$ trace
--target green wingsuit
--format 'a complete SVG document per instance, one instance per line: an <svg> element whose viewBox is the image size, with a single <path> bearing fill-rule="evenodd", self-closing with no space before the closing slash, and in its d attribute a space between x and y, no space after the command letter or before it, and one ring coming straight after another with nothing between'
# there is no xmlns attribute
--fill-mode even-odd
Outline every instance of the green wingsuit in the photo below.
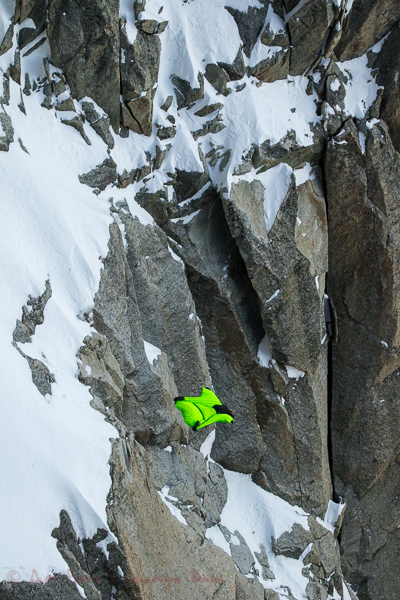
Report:
<svg viewBox="0 0 400 600"><path fill-rule="evenodd" d="M216 422L225 422L231 424L233 423L233 417L227 413L217 411L226 409L230 413L231 411L223 405L214 393L207 388L202 387L202 393L200 397L180 397L175 399L175 405L182 413L184 420L192 429L197 430Z"/></svg>

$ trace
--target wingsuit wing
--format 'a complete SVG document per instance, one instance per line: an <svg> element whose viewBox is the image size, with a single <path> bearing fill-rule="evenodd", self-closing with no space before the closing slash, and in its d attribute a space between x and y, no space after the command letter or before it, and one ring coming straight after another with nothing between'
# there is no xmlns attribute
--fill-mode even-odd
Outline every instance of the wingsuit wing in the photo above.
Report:
<svg viewBox="0 0 400 600"><path fill-rule="evenodd" d="M233 423L233 419L230 415L224 414L217 414L212 407L204 406L196 406L194 403L183 400L179 400L174 404L182 413L185 422L192 428L198 422L199 424L196 429L197 430L216 422L225 422L230 424Z"/></svg>
<svg viewBox="0 0 400 600"><path fill-rule="evenodd" d="M223 414L214 414L216 415L212 416L208 419L200 423L196 430L200 429L206 426L210 425L215 422L223 422L227 423L232 424L234 419L229 415Z"/></svg>
<svg viewBox="0 0 400 600"><path fill-rule="evenodd" d="M202 389L202 393L200 397L185 397L185 401L189 402L208 407L211 407L215 405L221 405L222 403L214 393L214 392L208 389L203 386Z"/></svg>

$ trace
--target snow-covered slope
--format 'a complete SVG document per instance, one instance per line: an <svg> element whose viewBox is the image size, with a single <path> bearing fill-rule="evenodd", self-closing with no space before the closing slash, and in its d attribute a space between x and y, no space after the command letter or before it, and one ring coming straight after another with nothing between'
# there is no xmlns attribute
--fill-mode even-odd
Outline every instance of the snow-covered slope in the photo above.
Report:
<svg viewBox="0 0 400 600"><path fill-rule="evenodd" d="M68 567L58 551L50 532L58 522L60 510L64 507L73 517L74 525L81 536L92 536L98 527L106 526L105 503L111 483L108 466L110 447L109 438L118 436L116 430L104 420L103 416L91 408L89 390L77 380L77 351L92 328L79 315L90 308L99 283L102 257L107 254L108 228L111 221L108 201L95 197L89 188L79 183L78 174L93 167L107 156L104 144L94 132L87 131L92 143L89 147L74 129L66 127L55 114L42 107L43 96L40 92L24 97L25 114L17 107L21 100L20 87L11 80L10 103L6 110L13 123L15 140L7 153L2 153L0 163L2 217L1 222L1 277L3 293L3 306L1 322L2 408L1 430L2 450L2 479L1 504L3 539L1 546L1 576L5 579L14 577L29 581L34 568L43 579L53 571L66 572ZM31 342L17 344L26 355L44 362L55 378L50 395L43 396L34 385L28 363L12 344L13 332L29 294L36 298L44 292L46 280L50 282L52 294L45 308L44 323L37 326ZM45 77L42 59L49 54L47 43L23 63L23 75L27 72L34 80ZM3 56L3 70L8 64Z"/></svg>

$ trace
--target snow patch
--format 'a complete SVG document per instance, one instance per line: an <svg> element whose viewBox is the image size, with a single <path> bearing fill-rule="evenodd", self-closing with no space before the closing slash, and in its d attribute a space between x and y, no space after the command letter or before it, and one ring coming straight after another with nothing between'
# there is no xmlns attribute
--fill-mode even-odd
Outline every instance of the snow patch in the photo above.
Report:
<svg viewBox="0 0 400 600"><path fill-rule="evenodd" d="M366 138L365 134L360 131L359 132L358 134L360 147L363 155L364 153L365 155L366 142Z"/></svg>
<svg viewBox="0 0 400 600"><path fill-rule="evenodd" d="M206 530L205 537L211 541L215 545L221 548L231 557L231 552L229 544L226 540L224 536L218 526L219 525L215 525Z"/></svg>
<svg viewBox="0 0 400 600"><path fill-rule="evenodd" d="M305 372L296 368L292 366L285 365L288 377L291 378L298 380L300 378L304 377L305 373Z"/></svg>
<svg viewBox="0 0 400 600"><path fill-rule="evenodd" d="M228 488L228 498L221 515L221 524L231 532L239 531L253 555L257 569L262 572L261 566L255 556L255 552L261 552L261 544L266 548L271 569L277 578L272 582L259 577L265 588L275 589L281 592L280 585L289 585L294 596L302 598L308 581L302 574L303 565L301 561L273 555L271 544L271 537L277 538L286 531L290 531L294 523L299 523L304 529L309 530L307 515L300 507L290 505L283 500L257 486L251 479L251 475L245 475L223 469ZM215 543L227 551L226 542L213 531L209 537Z"/></svg>
<svg viewBox="0 0 400 600"><path fill-rule="evenodd" d="M164 486L161 491L157 491L160 497L164 503L169 509L172 515L178 519L179 521L187 526L188 525L186 520L183 516L181 510L172 503L171 500L177 501L178 499L174 497L168 495L169 489L171 489L167 486Z"/></svg>
<svg viewBox="0 0 400 600"><path fill-rule="evenodd" d="M338 62L337 66L348 79L347 83L343 83L346 93L344 100L344 111L347 115L362 119L377 97L377 93L379 88L372 73L372 69L368 67L368 51L359 58L343 62Z"/></svg>
<svg viewBox="0 0 400 600"><path fill-rule="evenodd" d="M135 24L135 20L134 9L132 0L120 0L119 17L126 21L126 32L129 44L134 44L137 34L137 29Z"/></svg>
<svg viewBox="0 0 400 600"><path fill-rule="evenodd" d="M259 363L262 367L269 368L269 363L272 357L272 353L267 335L265 335L261 341L258 347L257 360L258 358Z"/></svg>
<svg viewBox="0 0 400 600"><path fill-rule="evenodd" d="M145 352L148 361L152 366L154 363L161 354L161 350L147 341L143 340Z"/></svg>
<svg viewBox="0 0 400 600"><path fill-rule="evenodd" d="M310 163L306 163L303 167L294 171L295 181L296 179L296 185L297 187L309 180L315 179L315 173L313 172L313 168Z"/></svg>
<svg viewBox="0 0 400 600"><path fill-rule="evenodd" d="M373 129L373 128L376 124L380 123L380 119L374 118L369 120L366 123L367 128L369 129Z"/></svg>
<svg viewBox="0 0 400 600"><path fill-rule="evenodd" d="M334 532L335 526L340 517L341 514L345 508L346 505L343 503L336 503L330 500L329 499L327 510L324 517L323 525L327 528Z"/></svg>
<svg viewBox="0 0 400 600"><path fill-rule="evenodd" d="M278 288L265 302L265 304L268 304L274 300L279 294L281 290L279 289Z"/></svg>
<svg viewBox="0 0 400 600"><path fill-rule="evenodd" d="M340 87L340 80L337 78L333 80L330 85L330 89L333 91L338 91Z"/></svg>
<svg viewBox="0 0 400 600"><path fill-rule="evenodd" d="M286 29L285 22L275 13L273 9L272 4L269 4L266 20L266 23L274 34L283 33L287 30Z"/></svg>
<svg viewBox="0 0 400 600"><path fill-rule="evenodd" d="M174 260L182 265L184 264L182 259L175 253L169 245L168 246L168 250Z"/></svg>
<svg viewBox="0 0 400 600"><path fill-rule="evenodd" d="M266 227L268 232L271 230L278 212L287 195L291 180L291 176L293 171L291 167L284 163L281 163L268 170L264 173L258 176L259 180L263 183L265 189L264 196L264 215Z"/></svg>
<svg viewBox="0 0 400 600"><path fill-rule="evenodd" d="M262 43L259 38L253 49L249 60L248 61L248 66L253 67L262 61L272 58L277 53L282 51L282 47L278 46L267 46Z"/></svg>
<svg viewBox="0 0 400 600"><path fill-rule="evenodd" d="M203 454L204 458L206 458L210 456L213 444L215 440L216 431L214 429L207 437L203 443L200 448L200 452Z"/></svg>
<svg viewBox="0 0 400 600"><path fill-rule="evenodd" d="M141 12L140 19L147 19L164 20L168 21L168 26L161 36L163 47L160 63L160 78L167 78L170 74L174 74L190 83L193 88L199 87L199 83L197 78L198 74L204 72L206 64L220 61L231 64L235 58L242 42L235 21L229 12L225 10L226 0L198 0L182 4L182 0L153 0L146 3L146 10ZM243 3L238 0L232 0L229 4L238 5L243 11ZM162 88L166 84L165 80L158 83ZM258 6L258 1L252 0L250 4ZM162 13L158 13L163 6Z"/></svg>
<svg viewBox="0 0 400 600"><path fill-rule="evenodd" d="M200 210L197 210L190 214L185 216L185 217L171 219L171 222L175 223L179 223L180 222L183 224L187 224L195 217L200 213Z"/></svg>

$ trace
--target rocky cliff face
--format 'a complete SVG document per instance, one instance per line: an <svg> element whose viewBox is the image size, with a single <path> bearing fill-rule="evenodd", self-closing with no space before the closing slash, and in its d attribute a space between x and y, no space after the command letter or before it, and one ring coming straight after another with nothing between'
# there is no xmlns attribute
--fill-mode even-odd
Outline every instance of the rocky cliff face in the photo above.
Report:
<svg viewBox="0 0 400 600"><path fill-rule="evenodd" d="M108 207L110 218L108 246L92 305L78 315L86 327L77 356L79 382L90 389L92 404L116 430L110 453L111 488L107 498L107 522L93 534L77 533L77 518L67 501L51 534L73 578L57 572L45 585L13 579L0 584L1 599L79 598L81 593L92 599L214 598L398 600L400 596L399 559L399 322L400 178L399 5L397 1L263 0L206 3L201 0L85 1L51 0L47 3L18 0L4 6L0 52L2 75L0 151L7 153L17 146L16 119L34 118L29 103L40 100L39 110L73 129L78 151L96 157L84 163L75 183ZM44 357L28 349L52 302L52 273L42 293L16 308L18 321L10 336L14 349L28 362L33 384L45 399L60 377ZM274 495L303 514L283 531L269 531L260 515L263 544L253 542L227 513L241 476L261 502L250 508L263 515L262 503ZM236 411L235 425L193 433L172 403L175 395L198 395L202 385L212 386L220 399ZM345 506L340 516L328 517L332 501ZM290 575L290 560L300 565L297 577ZM20 138L18 151L28 152Z"/></svg>

